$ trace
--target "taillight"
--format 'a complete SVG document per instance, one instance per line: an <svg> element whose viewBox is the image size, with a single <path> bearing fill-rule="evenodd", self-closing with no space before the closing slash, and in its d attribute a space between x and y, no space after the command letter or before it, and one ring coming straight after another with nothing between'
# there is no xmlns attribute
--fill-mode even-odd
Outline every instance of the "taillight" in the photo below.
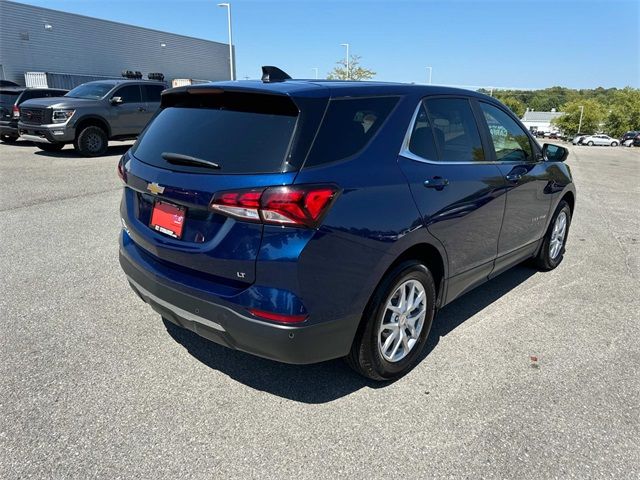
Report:
<svg viewBox="0 0 640 480"><path fill-rule="evenodd" d="M309 316L305 314L299 315L290 315L282 314L255 309L249 309L249 312L253 315L260 318L287 324L304 322Z"/></svg>
<svg viewBox="0 0 640 480"><path fill-rule="evenodd" d="M119 178L124 182L126 183L126 176L124 168L123 157L118 161L117 168L117 170Z"/></svg>
<svg viewBox="0 0 640 480"><path fill-rule="evenodd" d="M20 116L20 111L18 106L13 104L12 111L13 118L19 118Z"/></svg>
<svg viewBox="0 0 640 480"><path fill-rule="evenodd" d="M240 219L268 224L309 227L316 227L337 195L339 189L333 185L302 185L300 186L281 186L258 189L219 192L215 194L211 203L211 209Z"/></svg>

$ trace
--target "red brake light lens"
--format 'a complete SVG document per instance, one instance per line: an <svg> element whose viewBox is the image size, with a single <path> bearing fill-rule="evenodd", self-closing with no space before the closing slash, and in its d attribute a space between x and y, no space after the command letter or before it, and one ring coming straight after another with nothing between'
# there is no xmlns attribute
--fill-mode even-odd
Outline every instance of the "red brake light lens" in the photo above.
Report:
<svg viewBox="0 0 640 480"><path fill-rule="evenodd" d="M126 176L124 168L124 166L122 158L118 161L117 168L117 172L119 177L122 181L126 183Z"/></svg>
<svg viewBox="0 0 640 480"><path fill-rule="evenodd" d="M269 187L265 189L223 192L216 193L211 203L211 209L248 221L261 221L266 224L284 225L308 227L315 228L338 193L338 187L331 185L304 185L302 186L287 186Z"/></svg>
<svg viewBox="0 0 640 480"><path fill-rule="evenodd" d="M304 322L309 316L305 314L301 315L288 315L271 312L264 311L256 309L249 309L249 312L253 315L260 318L275 321L281 323L287 323L287 324Z"/></svg>
<svg viewBox="0 0 640 480"><path fill-rule="evenodd" d="M19 118L20 114L20 111L18 106L14 105L12 108L12 112L13 118Z"/></svg>

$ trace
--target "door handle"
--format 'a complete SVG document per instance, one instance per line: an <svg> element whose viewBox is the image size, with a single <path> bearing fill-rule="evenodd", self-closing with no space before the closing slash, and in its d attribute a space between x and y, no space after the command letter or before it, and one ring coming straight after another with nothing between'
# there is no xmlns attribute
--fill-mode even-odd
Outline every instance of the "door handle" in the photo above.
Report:
<svg viewBox="0 0 640 480"><path fill-rule="evenodd" d="M518 182L522 177L522 175L518 173L509 173L511 174L507 174L505 178L509 181L512 182Z"/></svg>
<svg viewBox="0 0 640 480"><path fill-rule="evenodd" d="M449 180L441 177L436 176L430 179L425 180L423 184L424 188L433 188L437 190L441 190L448 185L449 185Z"/></svg>
<svg viewBox="0 0 640 480"><path fill-rule="evenodd" d="M143 112L147 110L145 108L140 106L139 108L138 106L138 111Z"/></svg>

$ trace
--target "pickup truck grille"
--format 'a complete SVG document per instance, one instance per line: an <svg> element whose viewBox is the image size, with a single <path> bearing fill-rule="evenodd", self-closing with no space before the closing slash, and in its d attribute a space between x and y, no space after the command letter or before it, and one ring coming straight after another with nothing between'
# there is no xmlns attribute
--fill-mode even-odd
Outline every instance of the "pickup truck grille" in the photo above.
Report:
<svg viewBox="0 0 640 480"><path fill-rule="evenodd" d="M27 124L36 124L38 125L47 123L46 113L46 109L34 108L21 108L20 113L20 121Z"/></svg>

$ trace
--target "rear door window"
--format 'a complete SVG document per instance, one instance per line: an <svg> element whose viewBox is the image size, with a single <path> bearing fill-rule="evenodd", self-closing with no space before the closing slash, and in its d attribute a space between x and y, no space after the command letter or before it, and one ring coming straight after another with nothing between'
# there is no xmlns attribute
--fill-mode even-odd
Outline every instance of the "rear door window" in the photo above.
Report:
<svg viewBox="0 0 640 480"><path fill-rule="evenodd" d="M127 85L117 90L113 95L115 97L122 97L122 103L139 103L142 101L141 98L140 85Z"/></svg>
<svg viewBox="0 0 640 480"><path fill-rule="evenodd" d="M142 98L144 102L153 103L159 103L161 100L161 93L164 89L164 87L159 85L142 85L142 93L143 97Z"/></svg>
<svg viewBox="0 0 640 480"><path fill-rule="evenodd" d="M315 166L343 159L352 156L364 148L380 128L398 101L398 97L372 97L366 98L335 99L330 101L325 115L308 157L305 163L305 167Z"/></svg>
<svg viewBox="0 0 640 480"><path fill-rule="evenodd" d="M187 96L188 101L166 102L173 106L164 106L141 136L132 149L133 155L146 163L170 170L213 174L266 173L283 172L297 121L297 111L288 97L262 99L262 95L215 95ZM191 156L219 164L220 170L206 169L198 166L170 164L161 157L164 152Z"/></svg>
<svg viewBox="0 0 640 480"><path fill-rule="evenodd" d="M447 162L464 162L485 161L485 156L479 132L471 106L468 100L463 98L433 98L426 101L426 105L435 140L439 153L440 161Z"/></svg>
<svg viewBox="0 0 640 480"><path fill-rule="evenodd" d="M433 132L424 103L421 102L415 121L409 144L409 151L422 158L430 160L438 160L438 156Z"/></svg>

